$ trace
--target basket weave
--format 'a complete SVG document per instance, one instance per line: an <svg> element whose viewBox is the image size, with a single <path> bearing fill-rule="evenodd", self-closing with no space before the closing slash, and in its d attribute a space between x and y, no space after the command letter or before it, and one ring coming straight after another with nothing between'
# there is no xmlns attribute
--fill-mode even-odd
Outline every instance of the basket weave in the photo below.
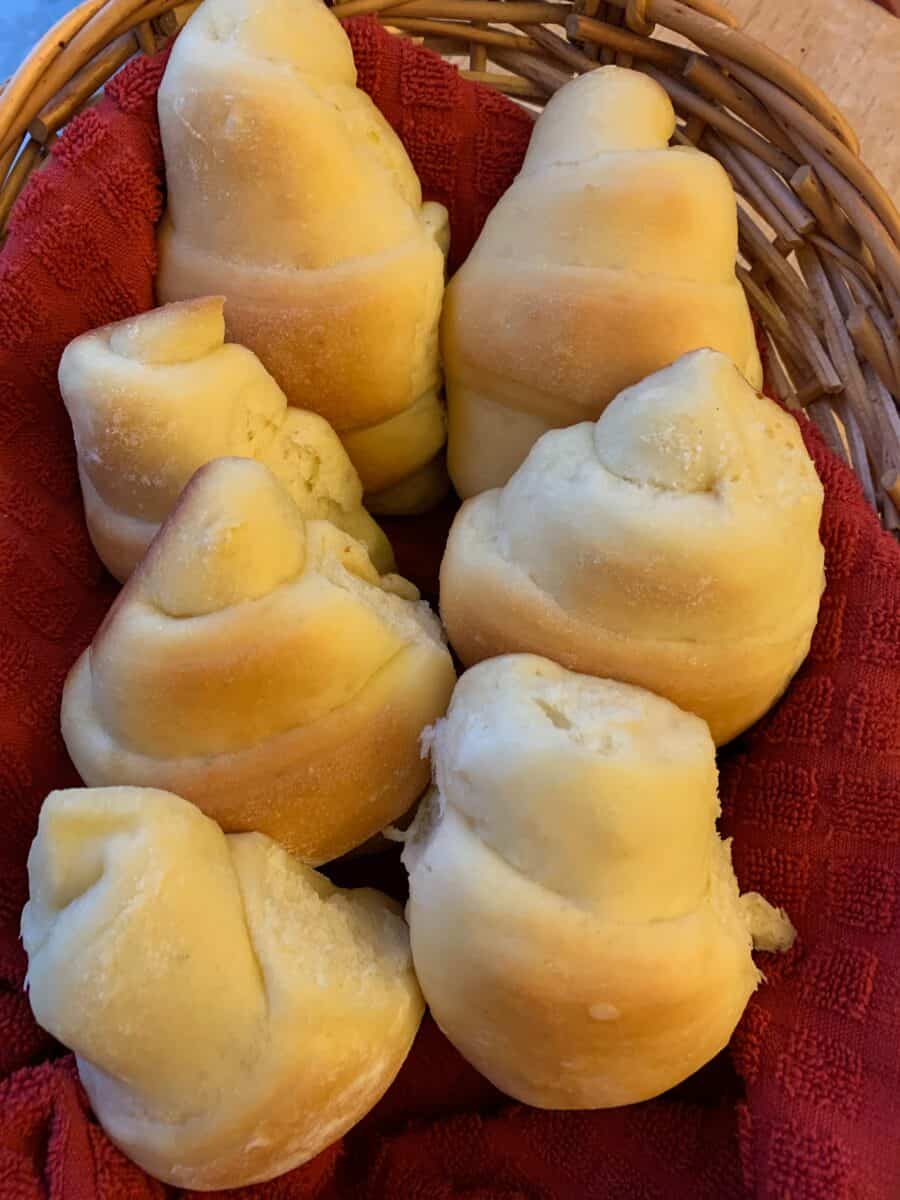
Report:
<svg viewBox="0 0 900 1200"><path fill-rule="evenodd" d="M900 217L884 188L861 161L855 132L823 92L794 66L735 27L734 16L713 0L418 0L347 0L332 7L340 18L374 13L391 32L416 39L457 63L464 77L490 86L536 108L574 75L608 62L633 67L655 78L668 92L679 118L675 141L699 146L722 162L739 194L740 277L769 347L768 366L775 388L790 408L806 410L836 453L853 465L868 498L892 532L900 530ZM13 204L32 171L41 163L60 130L133 54L157 52L198 5L176 0L84 0L47 33L0 92L0 237L4 236ZM680 36L676 45L664 39L667 31Z"/></svg>

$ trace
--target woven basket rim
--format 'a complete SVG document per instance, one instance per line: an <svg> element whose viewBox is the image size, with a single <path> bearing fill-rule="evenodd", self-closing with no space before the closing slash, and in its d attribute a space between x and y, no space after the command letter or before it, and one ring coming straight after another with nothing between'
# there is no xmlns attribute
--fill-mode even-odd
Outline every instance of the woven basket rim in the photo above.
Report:
<svg viewBox="0 0 900 1200"><path fill-rule="evenodd" d="M739 197L740 279L763 332L772 383L787 406L812 418L833 451L852 465L868 498L889 530L900 533L900 214L884 187L860 159L858 139L848 121L822 90L798 68L739 28L733 14L714 0L466 0L344 0L329 5L339 19L371 14L396 36L411 38L457 63L462 77L491 87L532 108L540 108L556 90L578 74L608 63L632 67L654 78L668 92L680 121L674 141L699 147L724 165ZM103 86L133 55L155 53L178 31L200 0L82 0L42 37L0 92L0 238L4 237L14 203L33 171L39 169L66 123L93 100ZM676 34L690 46L674 45L655 36L659 27Z"/></svg>

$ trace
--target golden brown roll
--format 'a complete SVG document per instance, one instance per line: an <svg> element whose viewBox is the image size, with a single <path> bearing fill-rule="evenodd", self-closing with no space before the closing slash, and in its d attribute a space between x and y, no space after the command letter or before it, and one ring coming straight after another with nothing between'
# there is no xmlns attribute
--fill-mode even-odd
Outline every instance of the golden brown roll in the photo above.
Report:
<svg viewBox="0 0 900 1200"><path fill-rule="evenodd" d="M712 1058L727 1042L760 978L750 949L786 949L795 935L788 919L756 893L740 897L727 844L714 828L719 810L714 746L705 723L642 689L575 674L534 655L514 655L485 662L462 676L445 720L431 734L436 789L420 808L402 856L410 875L409 922L414 964L427 1004L444 1033L470 1062L510 1097L538 1107L565 1109L604 1108L643 1101L674 1086Z"/></svg>
<svg viewBox="0 0 900 1200"><path fill-rule="evenodd" d="M415 1036L424 1007L411 965L407 930L397 904L372 889L343 891L260 834L225 836L215 823L176 795L150 789L112 788L53 792L45 801L28 863L30 896L22 917L30 1003L39 1023L76 1053L79 1072L100 1124L120 1149L154 1176L180 1188L210 1190L267 1180L315 1156L364 1116L392 1082Z"/></svg>
<svg viewBox="0 0 900 1200"><path fill-rule="evenodd" d="M336 434L319 415L288 407L284 394L253 353L238 344L226 343L222 297L206 297L166 306L84 334L67 346L59 367L60 389L73 425L87 524L96 550L111 573L122 582L132 572L194 471L212 459L229 455L248 456L266 464L286 488L305 516L329 520L364 543L376 567L384 573L395 565L387 537L362 506L362 488L358 476Z"/></svg>
<svg viewBox="0 0 900 1200"><path fill-rule="evenodd" d="M463 498L505 483L544 431L597 417L617 393L690 351L708 346L729 354L753 386L761 385L762 374L746 299L734 272L737 250L736 201L729 177L716 160L694 149L667 145L675 129L674 108L659 83L638 72L612 66L589 72L557 91L536 123L522 171L489 216L477 244L448 287L441 325L449 411L448 465L454 485Z"/></svg>
<svg viewBox="0 0 900 1200"><path fill-rule="evenodd" d="M454 670L437 621L412 585L397 576L378 576L361 544L325 521L305 521L288 494L261 463L222 458L198 471L67 680L62 703L62 732L74 764L88 786L129 784L165 788L194 802L230 832L261 831L310 863L326 862L363 842L412 806L428 782L428 769L419 752L420 731L444 712L454 685Z"/></svg>
<svg viewBox="0 0 900 1200"><path fill-rule="evenodd" d="M807 655L824 584L823 550L817 534L824 494L795 420L752 389L725 355L699 350L619 395L598 420L545 434L504 488L487 492L464 503L453 525L441 569L441 613L452 645L466 666L498 654L520 651L542 654L574 670L644 686L707 720L717 744L728 741L760 717L780 696Z"/></svg>
<svg viewBox="0 0 900 1200"><path fill-rule="evenodd" d="M158 94L158 110L166 168L168 208L159 236L158 295L161 302L217 293L225 295L229 337L255 351L294 405L320 413L339 433L377 511L413 511L433 504L448 487L442 454L446 433L440 390L438 331L449 230L443 206L422 203L421 186L398 138L367 95L357 88L351 46L338 21L319 0L204 0L176 41Z"/></svg>

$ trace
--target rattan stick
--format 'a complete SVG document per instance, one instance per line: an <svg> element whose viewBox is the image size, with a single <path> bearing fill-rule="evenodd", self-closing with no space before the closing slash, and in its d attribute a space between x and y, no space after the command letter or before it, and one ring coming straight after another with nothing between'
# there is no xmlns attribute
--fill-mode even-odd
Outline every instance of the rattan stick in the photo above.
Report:
<svg viewBox="0 0 900 1200"><path fill-rule="evenodd" d="M776 343L782 362L789 373L801 404L804 405L822 396L824 390L820 380L810 373L809 365L795 337L788 339L782 337L780 330L770 327L767 331Z"/></svg>
<svg viewBox="0 0 900 1200"><path fill-rule="evenodd" d="M869 297L864 286L855 274L845 271L838 267L842 278L849 292L851 298L852 304L866 307L869 302ZM827 260L823 255L823 262Z"/></svg>
<svg viewBox="0 0 900 1200"><path fill-rule="evenodd" d="M852 464L862 486L865 495L873 508L878 509L876 488L871 470L865 442L856 416L851 406L847 404L842 407L840 416L846 435Z"/></svg>
<svg viewBox="0 0 900 1200"><path fill-rule="evenodd" d="M833 173L839 175L846 186L853 185L863 197L895 240L900 241L900 215L885 189L854 152L818 121L808 110L767 78L763 78L737 62L727 62L727 67L741 83L764 102L771 112L781 118L789 126L791 138L816 169L823 183L849 212L843 198L836 194L809 154L809 147L814 149L819 159L826 161Z"/></svg>
<svg viewBox="0 0 900 1200"><path fill-rule="evenodd" d="M713 0L688 0L689 6L698 12L705 15L730 28L739 28L738 18L724 5Z"/></svg>
<svg viewBox="0 0 900 1200"><path fill-rule="evenodd" d="M154 31L150 20L144 20L138 24L135 31L140 49L143 54L149 56L155 53L157 47Z"/></svg>
<svg viewBox="0 0 900 1200"><path fill-rule="evenodd" d="M45 142L126 62L138 49L137 40L133 32L121 36L72 77L69 82L29 125L30 136L40 142Z"/></svg>
<svg viewBox="0 0 900 1200"><path fill-rule="evenodd" d="M890 312L891 312L896 330L900 333L900 289L896 288L891 279L881 275L881 282Z"/></svg>
<svg viewBox="0 0 900 1200"><path fill-rule="evenodd" d="M843 212L837 207L823 187L809 164L802 164L789 180L791 187L812 212L824 233L851 256L861 259L862 252L869 253L858 234Z"/></svg>
<svg viewBox="0 0 900 1200"><path fill-rule="evenodd" d="M524 33L551 55L577 72L584 72L592 69L597 65L584 52L544 27L539 25L527 25L523 27Z"/></svg>
<svg viewBox="0 0 900 1200"><path fill-rule="evenodd" d="M864 265L838 245L832 240L813 233L808 240L830 258L834 259L846 273L852 273L859 285L863 287L870 298L870 302L876 303L884 309L884 302L881 297L879 286L870 272Z"/></svg>
<svg viewBox="0 0 900 1200"><path fill-rule="evenodd" d="M773 386L777 396L790 411L803 411L786 367L783 363L777 344L771 335L767 334L769 353L767 357L767 363Z"/></svg>
<svg viewBox="0 0 900 1200"><path fill-rule="evenodd" d="M473 70L482 71L487 69L487 53L485 44L470 36L469 41L469 69ZM486 28L486 24L482 22L474 22L470 26L473 35L480 29Z"/></svg>
<svg viewBox="0 0 900 1200"><path fill-rule="evenodd" d="M610 3L603 3L597 14L597 19L612 27L621 27L623 14ZM615 64L619 51L609 46L604 46L602 52L602 60L605 65L611 65Z"/></svg>
<svg viewBox="0 0 900 1200"><path fill-rule="evenodd" d="M900 473L900 419L898 415L896 403L890 392L883 384L872 367L868 364L863 367L864 378L874 414L881 431L881 461L878 468L879 483L890 491L895 477Z"/></svg>
<svg viewBox="0 0 900 1200"><path fill-rule="evenodd" d="M43 148L41 142L31 139L20 152L0 191L0 233L5 233L11 211L20 192L32 171L40 160Z"/></svg>
<svg viewBox="0 0 900 1200"><path fill-rule="evenodd" d="M756 263L779 284L797 310L803 313L811 323L816 321L816 312L808 290L803 287L803 282L795 271L774 248L768 239L742 207L738 206L738 222L741 240L751 253L750 257Z"/></svg>
<svg viewBox="0 0 900 1200"><path fill-rule="evenodd" d="M529 37L524 36L515 32L470 26L462 22L442 21L429 19L403 18L392 18L391 25L407 33L446 39L449 44L468 43L479 43L485 46L491 45L527 51L537 49L537 43Z"/></svg>
<svg viewBox="0 0 900 1200"><path fill-rule="evenodd" d="M409 0L405 3L397 4L396 0L392 0L392 4L380 9L383 20L388 21L391 16L410 17L458 18L468 21L476 20L509 25L544 23L562 26L571 10L571 4L563 2L546 3L539 0ZM336 7L332 11L341 18L358 14L357 5L371 2L375 0L351 0Z"/></svg>
<svg viewBox="0 0 900 1200"><path fill-rule="evenodd" d="M732 146L733 154L751 174L772 202L784 216L790 225L800 236L806 236L814 229L816 222L815 216L798 198L782 177L738 143Z"/></svg>
<svg viewBox="0 0 900 1200"><path fill-rule="evenodd" d="M697 147L701 141L708 127L707 122L700 116L695 114L689 116L685 123L684 129L686 137L686 141L692 146Z"/></svg>
<svg viewBox="0 0 900 1200"><path fill-rule="evenodd" d="M340 19L346 19L352 16L358 16L383 13L386 9L394 9L399 13L402 6L398 4L396 0L347 0L342 4L335 4L332 8L333 14ZM390 25L396 24L391 20Z"/></svg>
<svg viewBox="0 0 900 1200"><path fill-rule="evenodd" d="M842 316L845 323L854 305L854 299L843 273L835 262L826 256L822 256L820 261Z"/></svg>
<svg viewBox="0 0 900 1200"><path fill-rule="evenodd" d="M894 471L884 472L881 482L886 493L890 498L894 505L900 507L900 472Z"/></svg>
<svg viewBox="0 0 900 1200"><path fill-rule="evenodd" d="M868 304L867 309L867 314L875 326L888 359L897 386L894 391L900 403L900 338L883 312L876 305Z"/></svg>
<svg viewBox="0 0 900 1200"><path fill-rule="evenodd" d="M810 405L806 410L807 414L819 430L829 449L844 462L850 466L847 447L844 439L841 435L840 427L830 400L821 400Z"/></svg>
<svg viewBox="0 0 900 1200"><path fill-rule="evenodd" d="M792 350L794 359L802 357L802 348L782 310L769 292L755 281L749 271L739 264L736 269L737 275L745 290L752 307L764 322L765 326L776 331L781 341L788 343Z"/></svg>
<svg viewBox="0 0 900 1200"><path fill-rule="evenodd" d="M900 238L892 241L892 235L857 189L810 144L801 135L797 134L798 147L803 151L821 181L851 219L871 252L877 267L895 287L900 287Z"/></svg>
<svg viewBox="0 0 900 1200"><path fill-rule="evenodd" d="M821 261L814 248L805 245L797 253L798 262L811 294L815 296L822 315L825 335L835 366L843 382L847 399L857 406L865 407L867 398L860 368L843 316Z"/></svg>
<svg viewBox="0 0 900 1200"><path fill-rule="evenodd" d="M843 382L848 413L852 413L858 422L872 454L876 453L880 441L877 421L871 407L870 399L852 341L823 267L815 250L807 246L798 250L798 259L806 281L816 296L823 311L825 337L833 363Z"/></svg>
<svg viewBox="0 0 900 1200"><path fill-rule="evenodd" d="M14 162L18 146L14 143L0 158L0 185L6 179L10 169Z"/></svg>
<svg viewBox="0 0 900 1200"><path fill-rule="evenodd" d="M551 95L571 80L571 73L549 63L538 57L511 50L488 47L488 57L498 65L533 83L544 91L544 95Z"/></svg>
<svg viewBox="0 0 900 1200"><path fill-rule="evenodd" d="M900 513L898 513L898 508L893 501L890 493L884 492L882 500L882 521L885 528L888 532L895 533L900 529ZM898 496L897 504L900 504L900 496ZM900 483L900 477L898 477L898 483Z"/></svg>
<svg viewBox="0 0 900 1200"><path fill-rule="evenodd" d="M547 94L545 90L518 76L496 72L475 72L467 70L460 70L461 77L475 83L487 84L495 90L507 95L518 98L546 102Z"/></svg>
<svg viewBox="0 0 900 1200"><path fill-rule="evenodd" d="M144 7L122 20L115 30L112 36L118 36L131 31L135 24L155 22L167 14L172 14L173 20L173 26L169 33L175 33L180 27L178 18L174 13L173 5L179 8L192 6L183 4L178 0L144 0ZM194 8L199 6L194 4Z"/></svg>
<svg viewBox="0 0 900 1200"><path fill-rule="evenodd" d="M803 345L808 363L812 366L815 376L821 384L823 393L834 395L839 394L843 389L843 384L832 363L815 330L802 314L794 312L792 316L798 338Z"/></svg>
<svg viewBox="0 0 900 1200"><path fill-rule="evenodd" d="M574 14L566 20L566 32L571 40L583 41L609 49L631 53L637 58L654 64L666 69L678 69L686 54L682 49L654 40L642 39L636 35L605 22Z"/></svg>
<svg viewBox="0 0 900 1200"><path fill-rule="evenodd" d="M732 177L732 181L772 229L792 247L802 242L802 237L771 200L758 181L756 173L748 169L732 147L713 130L707 128L702 141L703 148L707 148L717 158ZM751 154L746 156L764 170L769 169Z"/></svg>
<svg viewBox="0 0 900 1200"><path fill-rule="evenodd" d="M756 132L716 106L693 92L685 85L651 66L641 64L638 69L655 79L668 93L676 108L689 115L702 117L708 124L748 149L783 174L791 175L796 165L783 152L759 136Z"/></svg>
<svg viewBox="0 0 900 1200"><path fill-rule="evenodd" d="M628 10L621 10L611 3L607 3L604 20L609 26L617 27L649 40L653 32L653 24L647 21L642 11L646 4L638 0L628 0ZM634 64L634 55L631 51L618 49L612 52L611 64L631 69Z"/></svg>
<svg viewBox="0 0 900 1200"><path fill-rule="evenodd" d="M596 0L580 0L577 6L578 12L585 17L603 19L606 12L606 4ZM600 47L594 43L584 43L581 48L587 57L596 65L601 62L606 63L607 59L601 56ZM603 56L607 53L604 49Z"/></svg>
<svg viewBox="0 0 900 1200"><path fill-rule="evenodd" d="M812 377L806 379L799 389L805 404L825 394L836 395L844 390L843 381L837 373L816 329L820 323L818 318L813 321L795 307L791 297L785 293L778 280L772 280L776 293L775 303L781 304L792 330L795 344L799 344L800 350L796 361L812 372Z"/></svg>
<svg viewBox="0 0 900 1200"><path fill-rule="evenodd" d="M821 89L784 58L738 29L730 28L675 0L648 0L648 13L651 19L682 35L714 55L722 55L773 81L777 88L795 99L838 137L854 154L859 152L858 139L846 119ZM621 8L627 0L613 0Z"/></svg>
<svg viewBox="0 0 900 1200"><path fill-rule="evenodd" d="M468 44L470 48L469 59L469 69L476 71L481 71L486 70L488 61L487 56L487 52L485 44L470 38Z"/></svg>
<svg viewBox="0 0 900 1200"><path fill-rule="evenodd" d="M817 377L812 376L804 379L804 381L798 385L798 397L801 407L805 409L823 398L826 394L821 382Z"/></svg>
<svg viewBox="0 0 900 1200"><path fill-rule="evenodd" d="M73 36L71 41L49 66L15 115L0 143L0 154L8 149L9 145L19 140L32 121L76 72L86 65L95 55L121 32L123 23L136 13L144 11L145 0L108 0L107 4L101 9ZM177 0L161 0L162 5L174 6Z"/></svg>
<svg viewBox="0 0 900 1200"><path fill-rule="evenodd" d="M743 121L790 156L796 155L796 151L784 131L770 116L759 102L740 85L730 79L705 55L691 52L686 59L683 71L684 76L694 87L736 114Z"/></svg>
<svg viewBox="0 0 900 1200"><path fill-rule="evenodd" d="M55 23L49 32L31 51L7 83L0 98L0 141L5 140L20 108L24 104L36 85L54 61L65 49L74 36L104 7L106 0L87 0Z"/></svg>

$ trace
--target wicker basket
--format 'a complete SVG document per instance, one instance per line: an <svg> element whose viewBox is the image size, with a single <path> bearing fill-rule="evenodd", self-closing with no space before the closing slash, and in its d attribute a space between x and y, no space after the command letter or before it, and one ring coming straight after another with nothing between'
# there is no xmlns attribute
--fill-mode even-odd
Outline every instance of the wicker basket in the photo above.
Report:
<svg viewBox="0 0 900 1200"><path fill-rule="evenodd" d="M853 464L868 497L890 530L900 530L900 214L883 187L859 159L857 139L844 118L818 87L784 59L736 28L733 16L714 0L574 0L344 0L332 9L341 18L374 13L391 32L415 38L459 64L462 74L537 108L575 74L612 61L648 73L666 89L680 118L676 141L695 144L721 161L739 194L740 276L769 345L768 366L774 387L790 407L807 411L836 453ZM63 126L132 55L159 50L198 5L171 0L84 0L48 32L0 93L0 236L4 236L13 202ZM664 39L666 31L678 35L678 45Z"/></svg>

